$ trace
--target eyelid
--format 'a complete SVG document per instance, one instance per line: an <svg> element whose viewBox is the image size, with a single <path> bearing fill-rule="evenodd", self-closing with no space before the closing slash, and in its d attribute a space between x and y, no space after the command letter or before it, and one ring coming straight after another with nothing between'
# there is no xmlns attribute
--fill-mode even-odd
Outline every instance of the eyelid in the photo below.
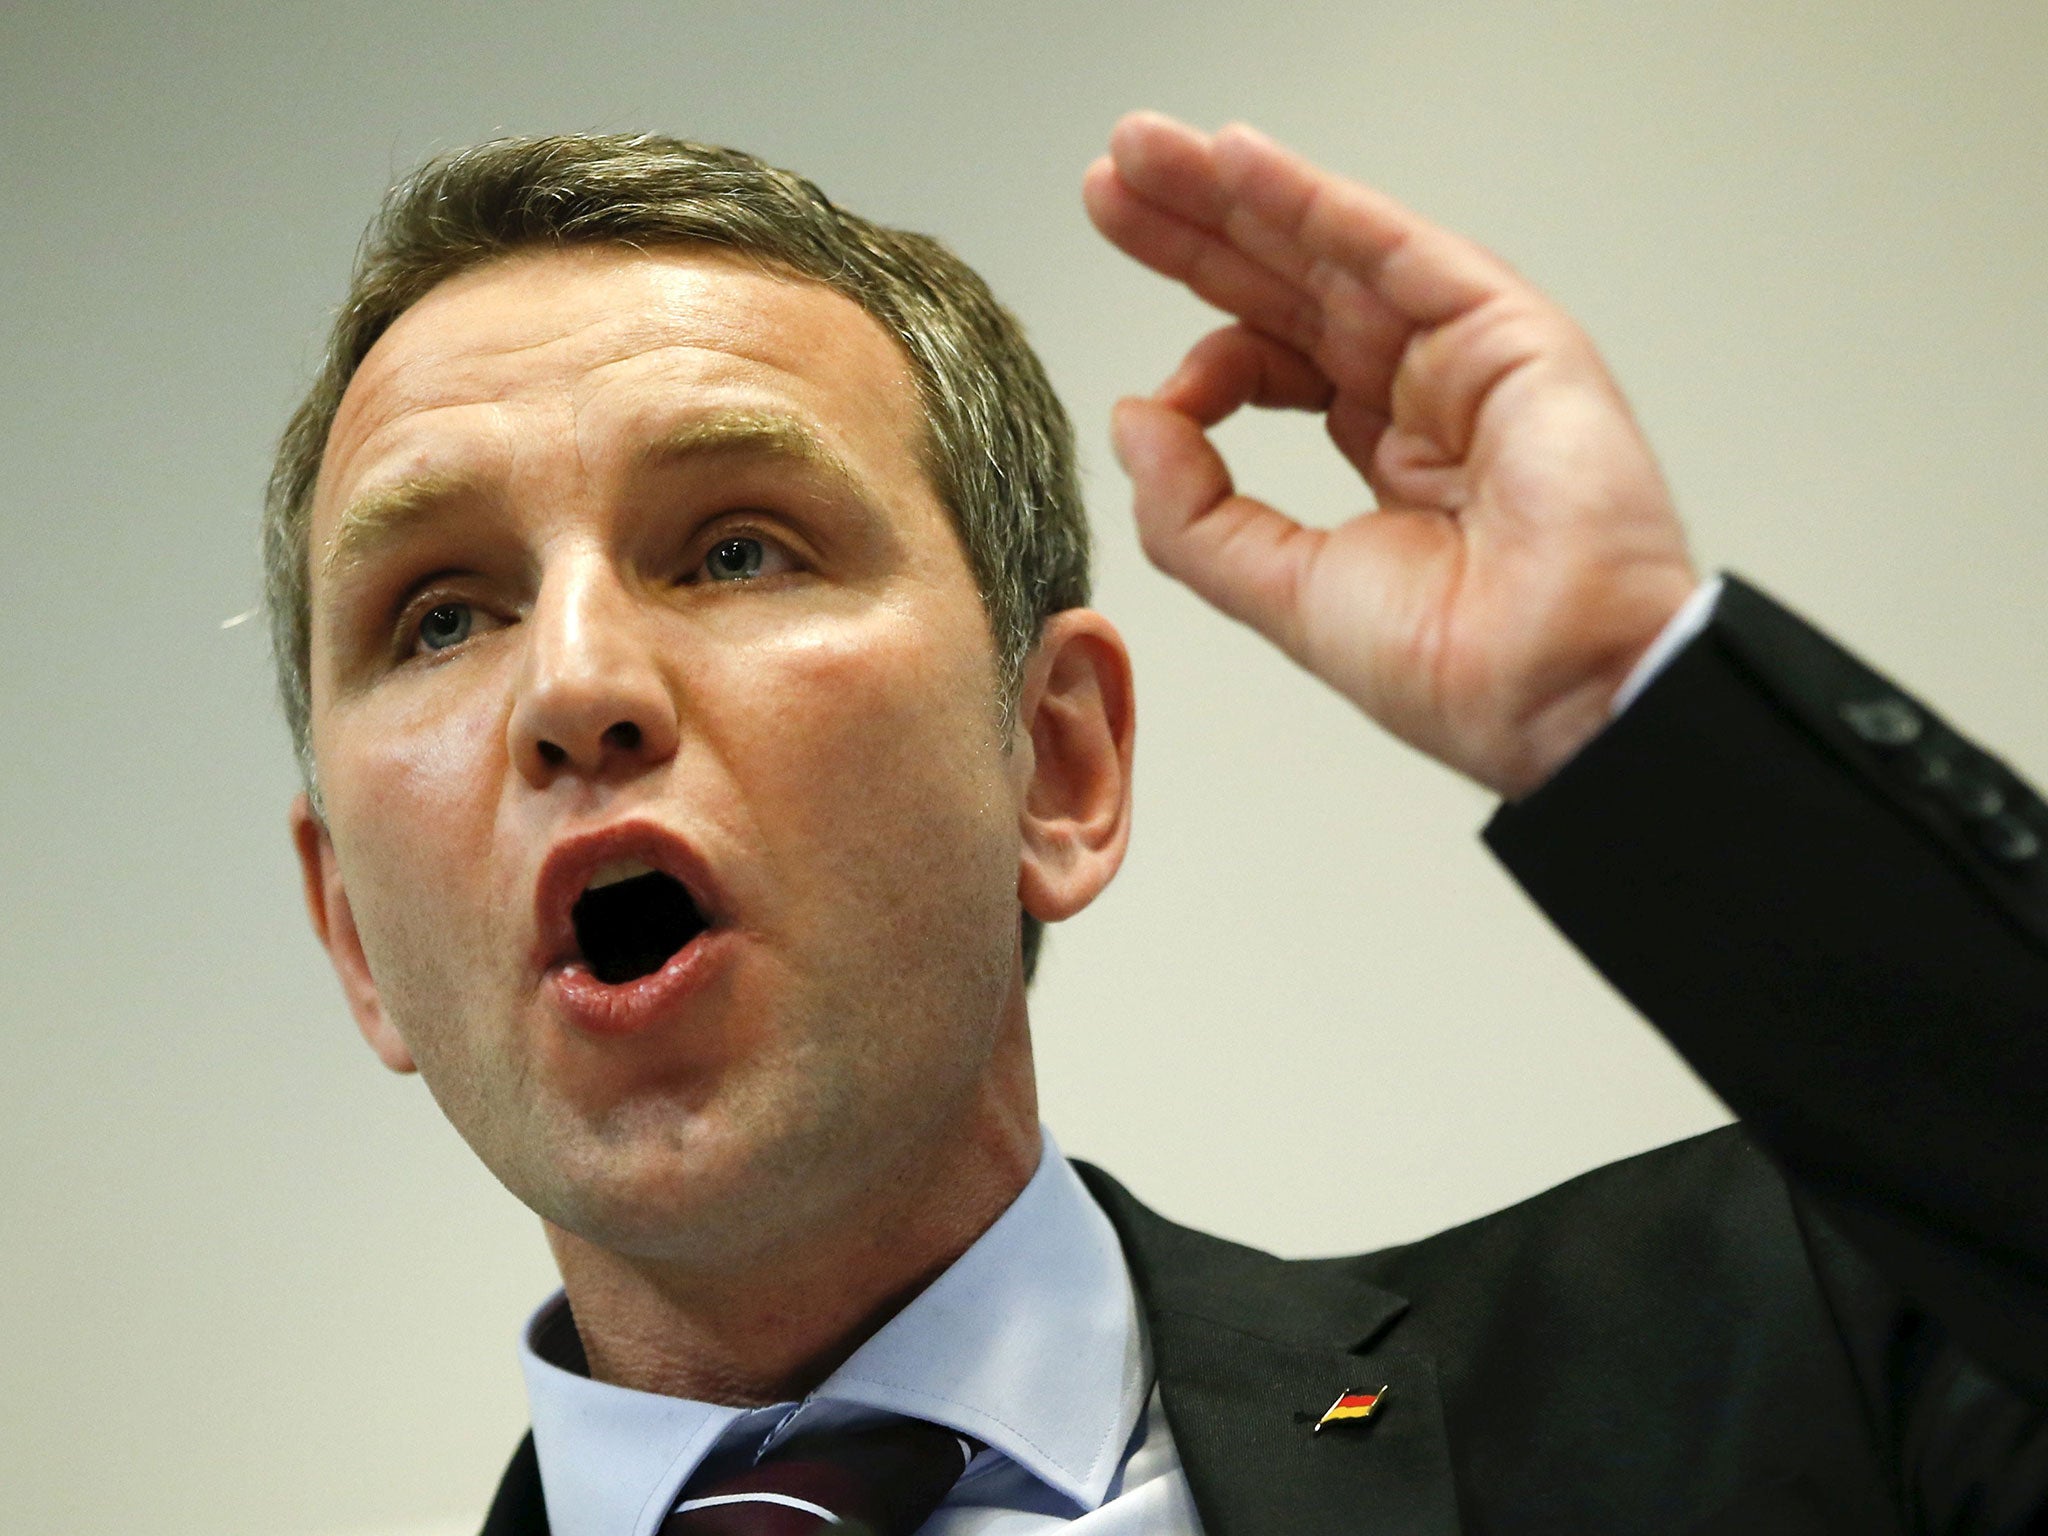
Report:
<svg viewBox="0 0 2048 1536"><path fill-rule="evenodd" d="M712 552L721 544L737 539L754 539L772 552L779 553L796 571L815 568L816 560L799 541L781 528L771 516L749 510L722 515L712 520L690 541L688 562L681 580L685 585L702 583L702 568Z"/></svg>
<svg viewBox="0 0 2048 1536"><path fill-rule="evenodd" d="M472 591L463 589L455 573L441 572L417 583L399 606L392 624L391 650L397 664L449 656L468 648L479 636L505 626L509 621ZM419 630L428 614L442 606L464 606L472 611L472 629L462 641L437 649L422 646Z"/></svg>

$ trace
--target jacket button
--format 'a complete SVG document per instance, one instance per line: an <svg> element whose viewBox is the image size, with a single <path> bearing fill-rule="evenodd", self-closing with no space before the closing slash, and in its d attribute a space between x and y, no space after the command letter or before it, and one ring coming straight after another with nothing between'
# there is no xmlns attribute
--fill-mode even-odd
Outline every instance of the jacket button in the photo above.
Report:
<svg viewBox="0 0 2048 1536"><path fill-rule="evenodd" d="M1982 822L1998 816L2006 809L2006 798L2003 792L1987 778L1965 772L1956 774L1940 788L1941 795L1966 819Z"/></svg>
<svg viewBox="0 0 2048 1536"><path fill-rule="evenodd" d="M2035 860L2042 851L2042 839L2032 828L2011 815L1998 815L1982 824L1977 830L1978 838L1988 854L1995 862L2011 867L2023 866Z"/></svg>
<svg viewBox="0 0 2048 1536"><path fill-rule="evenodd" d="M1906 754L1900 764L1901 773L1913 786L1946 796L1958 781L1957 764L1949 753L1938 748L1923 745Z"/></svg>
<svg viewBox="0 0 2048 1536"><path fill-rule="evenodd" d="M1919 739L1926 727L1921 713L1903 698L1887 697L1875 700L1847 702L1840 707L1841 716L1852 732L1865 743L1883 749L1895 749L1906 746Z"/></svg>

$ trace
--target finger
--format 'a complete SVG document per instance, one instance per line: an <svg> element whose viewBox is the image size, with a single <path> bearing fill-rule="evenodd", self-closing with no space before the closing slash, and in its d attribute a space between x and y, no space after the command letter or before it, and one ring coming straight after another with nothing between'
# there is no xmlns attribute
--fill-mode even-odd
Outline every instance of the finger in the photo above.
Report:
<svg viewBox="0 0 2048 1536"><path fill-rule="evenodd" d="M1147 267L1185 285L1207 303L1289 341L1305 343L1314 337L1318 323L1313 299L1241 253L1228 242L1139 195L1123 180L1113 163L1105 157L1090 167L1083 184L1084 203L1095 226L1114 244Z"/></svg>
<svg viewBox="0 0 2048 1536"><path fill-rule="evenodd" d="M1295 287L1306 287L1316 276L1320 253L1307 249L1294 232L1292 219L1274 221L1265 207L1248 201L1227 177L1216 151L1224 136L1211 137L1155 111L1127 114L1112 130L1108 160L1129 190L1150 205L1228 244ZM1320 176L1328 175L1292 156L1296 164ZM1254 134L1241 125L1225 133ZM1270 140L1259 138L1260 144L1277 149Z"/></svg>
<svg viewBox="0 0 2048 1536"><path fill-rule="evenodd" d="M1111 153L1091 169L1086 193L1099 227L1130 254L1190 286L1211 302L1317 358L1339 383L1383 399L1415 320L1388 304L1366 281L1306 248L1295 233L1264 221L1225 185L1210 138L1159 113L1127 114L1111 134Z"/></svg>
<svg viewBox="0 0 2048 1536"><path fill-rule="evenodd" d="M1234 200L1224 188L1211 149L1210 135L1158 112L1138 111L1125 114L1111 129L1107 156L1121 177L1138 196L1207 231L1218 229Z"/></svg>
<svg viewBox="0 0 2048 1536"><path fill-rule="evenodd" d="M1197 342L1167 382L1153 396L1154 401L1184 415L1203 427L1212 427L1243 406L1320 411L1330 409L1335 387L1311 358L1280 341L1240 324L1219 329Z"/></svg>
<svg viewBox="0 0 2048 1536"><path fill-rule="evenodd" d="M1604 383L1605 374L1591 345L1563 313L1550 306L1500 298L1471 309L1452 322L1417 336L1392 387L1392 420L1406 434L1427 445L1427 454L1453 463L1468 456L1488 403L1528 393L1509 384L1518 374L1527 379Z"/></svg>
<svg viewBox="0 0 2048 1536"><path fill-rule="evenodd" d="M1391 422L1389 411L1383 404L1358 394L1346 394L1338 397L1325 418L1326 433L1341 454L1359 471L1379 504L1385 506L1393 499L1379 464L1380 449Z"/></svg>
<svg viewBox="0 0 2048 1536"><path fill-rule="evenodd" d="M1321 367L1310 357L1272 338L1240 325L1220 329L1198 342L1172 376L1152 396L1153 401L1185 415L1204 428L1213 427L1243 406L1324 411L1329 438L1366 480L1377 498L1386 501L1388 489L1376 460L1391 418L1385 400L1354 392L1340 394Z"/></svg>
<svg viewBox="0 0 2048 1536"><path fill-rule="evenodd" d="M1224 183L1207 135L1156 112L1128 113L1112 130L1107 160L1125 187L1142 202L1249 258L1295 287L1300 288L1314 261L1295 243L1258 225Z"/></svg>
<svg viewBox="0 0 2048 1536"><path fill-rule="evenodd" d="M1312 284L1316 262L1354 274L1384 300L1419 325L1436 325L1506 290L1526 286L1510 268L1475 243L1435 225L1379 191L1323 170L1247 125L1233 124L1220 131L1209 146L1216 173L1233 206L1224 219L1240 249L1261 251L1268 267L1285 262Z"/></svg>
<svg viewBox="0 0 2048 1536"><path fill-rule="evenodd" d="M1151 400L1128 399L1118 403L1112 417L1112 437L1119 458L1133 482L1133 507L1141 543L1151 561L1216 607L1294 652L1299 589L1325 533L1304 527L1262 501L1236 494L1227 466L1193 418Z"/></svg>

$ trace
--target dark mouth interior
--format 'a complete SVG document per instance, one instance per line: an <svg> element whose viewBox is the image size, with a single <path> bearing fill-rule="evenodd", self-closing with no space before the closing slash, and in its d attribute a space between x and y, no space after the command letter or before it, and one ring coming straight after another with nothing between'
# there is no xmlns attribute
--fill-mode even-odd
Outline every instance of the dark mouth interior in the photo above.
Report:
<svg viewBox="0 0 2048 1536"><path fill-rule="evenodd" d="M652 973L708 926L683 885L665 873L651 872L585 892L572 909L572 922L585 963L597 980L614 986Z"/></svg>

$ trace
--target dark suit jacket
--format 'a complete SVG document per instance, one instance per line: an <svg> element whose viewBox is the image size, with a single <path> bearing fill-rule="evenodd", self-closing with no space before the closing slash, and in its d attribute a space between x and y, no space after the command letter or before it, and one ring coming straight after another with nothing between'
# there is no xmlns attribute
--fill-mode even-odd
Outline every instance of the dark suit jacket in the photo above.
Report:
<svg viewBox="0 0 2048 1536"><path fill-rule="evenodd" d="M2008 771L1791 615L1732 579L1712 621L1626 713L1541 790L1496 815L1486 839L1558 926L1675 1044L1743 1124L1598 1170L1506 1211L1414 1244L1360 1257L1288 1262L1165 1222L1096 1169L1082 1172L1120 1233L1148 1319L1164 1405L1209 1536L1498 1533L1568 1536L1819 1536L1823 1533L2048 1532L2048 812ZM501 1485L484 1536L546 1531L530 1438ZM1337 1392L1390 1387L1383 1411L1357 1425L1311 1430Z"/></svg>

